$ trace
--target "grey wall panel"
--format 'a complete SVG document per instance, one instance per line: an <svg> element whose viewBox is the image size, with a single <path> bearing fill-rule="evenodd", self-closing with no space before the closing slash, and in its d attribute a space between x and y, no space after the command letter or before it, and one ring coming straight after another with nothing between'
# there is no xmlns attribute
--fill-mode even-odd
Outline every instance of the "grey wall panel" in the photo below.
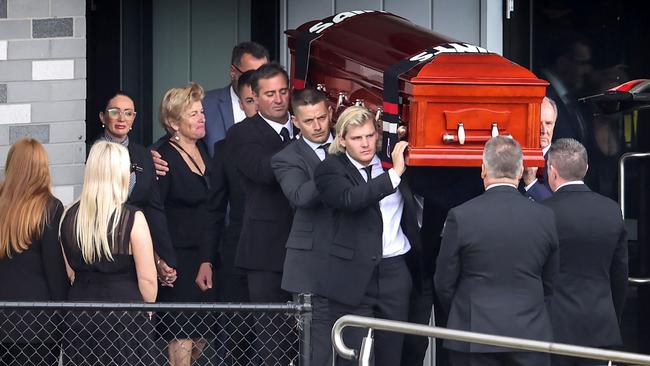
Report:
<svg viewBox="0 0 650 366"><path fill-rule="evenodd" d="M383 0L335 0L335 13L339 13L344 11L353 10L382 10Z"/></svg>
<svg viewBox="0 0 650 366"><path fill-rule="evenodd" d="M432 29L440 33L460 41L471 43L476 45L480 45L480 17L481 13L480 0L433 0Z"/></svg>
<svg viewBox="0 0 650 366"><path fill-rule="evenodd" d="M165 132L158 122L159 114L158 107L164 94L169 88L184 85L190 80L190 4L173 0L158 0L154 2L153 11L153 89L152 93L153 117L153 132L154 140Z"/></svg>
<svg viewBox="0 0 650 366"><path fill-rule="evenodd" d="M163 95L169 88L186 85L190 81L194 81L202 85L206 91L228 84L229 79L228 70L230 63L230 56L233 45L250 39L250 16L251 0L193 0L189 1L165 0L155 0L153 4L153 107L152 115L154 119L153 130L154 141L165 132L157 122L159 117L158 108Z"/></svg>
<svg viewBox="0 0 650 366"><path fill-rule="evenodd" d="M232 20L237 19L238 9L237 3L233 1L193 0L191 4L191 24L190 35L191 39L190 70L190 79L202 85L205 90L221 87L229 82L228 72L232 47L236 44L238 36L238 23Z"/></svg>
<svg viewBox="0 0 650 366"><path fill-rule="evenodd" d="M384 10L403 17L414 23L426 28L431 29L431 25L432 21L431 17L432 11L432 0L416 1L390 0L384 0Z"/></svg>

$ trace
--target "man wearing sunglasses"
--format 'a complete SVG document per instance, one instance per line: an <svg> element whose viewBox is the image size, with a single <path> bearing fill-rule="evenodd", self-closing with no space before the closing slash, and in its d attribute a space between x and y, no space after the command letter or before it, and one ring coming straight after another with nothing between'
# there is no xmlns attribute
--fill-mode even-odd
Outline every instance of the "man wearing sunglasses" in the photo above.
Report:
<svg viewBox="0 0 650 366"><path fill-rule="evenodd" d="M255 70L264 64L268 63L269 58L269 54L265 47L255 42L242 42L233 48L229 73L231 82L223 88L207 91L203 102L206 120L206 134L204 139L211 155L214 155L214 143L225 138L226 132L230 127L246 118L246 115L240 104L239 98L237 94L237 82L240 75L249 70Z"/></svg>

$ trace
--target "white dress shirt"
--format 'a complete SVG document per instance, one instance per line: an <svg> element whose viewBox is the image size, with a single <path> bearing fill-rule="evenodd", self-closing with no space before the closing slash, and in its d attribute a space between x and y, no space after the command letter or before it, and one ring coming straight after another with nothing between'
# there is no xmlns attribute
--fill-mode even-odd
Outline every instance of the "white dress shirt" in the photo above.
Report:
<svg viewBox="0 0 650 366"><path fill-rule="evenodd" d="M489 185L486 189L486 191L492 188L502 186L508 186L517 189L517 187L515 185L506 183L497 183Z"/></svg>
<svg viewBox="0 0 650 366"><path fill-rule="evenodd" d="M280 138L282 138L280 134L282 128L287 128L290 137L293 139L294 133L293 135L293 130L291 121L289 113L287 113L287 120L284 124L272 121L266 118L260 113L258 112L259 116L267 122L276 132Z"/></svg>
<svg viewBox="0 0 650 366"><path fill-rule="evenodd" d="M401 226L401 221L404 205L404 199L400 192L397 188L402 180L392 168L387 171L395 191L378 202L382 218L383 225L382 240L382 258L386 258L398 256L407 253L411 247L408 239L403 232ZM379 157L376 154L371 162L372 168L371 174L373 179L385 173L382 167ZM367 181L367 176L363 165L353 159L350 155L346 153L348 158L359 171L363 179Z"/></svg>
<svg viewBox="0 0 650 366"><path fill-rule="evenodd" d="M320 144L316 143L313 142L307 139L302 136L302 138L305 142L316 154L321 161L323 161L326 157L325 151L321 148L319 147L325 144L331 144L333 140L333 138L331 134L330 134L326 142Z"/></svg>
<svg viewBox="0 0 650 366"><path fill-rule="evenodd" d="M240 100L238 96L235 92L232 86L231 86L229 90L230 90L230 94L232 106L233 114L233 120L235 124L240 122L243 121L246 117L245 113L242 109L240 104Z"/></svg>
<svg viewBox="0 0 650 366"><path fill-rule="evenodd" d="M532 182L524 187L525 191L527 191L532 188L533 185L538 182L538 178L535 178ZM542 149L543 155L544 156L546 156L551 145L549 143L549 145Z"/></svg>
<svg viewBox="0 0 650 366"><path fill-rule="evenodd" d="M584 184L584 181L569 181L567 182L566 182L557 187L556 191L565 186L572 185L577 185Z"/></svg>

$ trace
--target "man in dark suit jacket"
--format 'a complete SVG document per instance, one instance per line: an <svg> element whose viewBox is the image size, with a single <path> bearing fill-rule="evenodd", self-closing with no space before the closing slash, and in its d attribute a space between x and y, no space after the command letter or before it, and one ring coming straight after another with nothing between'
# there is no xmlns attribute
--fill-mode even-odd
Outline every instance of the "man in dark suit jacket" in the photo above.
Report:
<svg viewBox="0 0 650 366"><path fill-rule="evenodd" d="M330 320L326 297L327 272L332 230L332 211L321 202L313 177L315 169L328 154L327 150L333 140L330 130L330 120L332 112L325 95L321 92L311 88L294 91L292 98L293 122L300 130L302 136L272 157L271 163L276 178L295 212L293 223L286 245L286 255L283 269L282 288L294 294L312 293L311 365L331 365L331 345L330 334L333 322Z"/></svg>
<svg viewBox="0 0 650 366"><path fill-rule="evenodd" d="M322 201L334 211L333 237L329 249L329 262L327 293L331 313L334 319L346 314L353 314L395 320L406 321L409 309L409 299L413 281L419 283L422 279L420 266L421 250L415 200L405 179L400 178L405 171L404 154L408 142L402 141L395 145L392 155L394 167L385 172L376 153L378 137L373 114L363 107L349 107L339 117L336 127L336 137L329 151L333 153L315 169L315 179ZM404 337L397 333L377 332L375 339L375 365L399 365ZM358 328L346 329L343 335L347 344L359 349L364 331ZM357 364L347 360L338 364Z"/></svg>
<svg viewBox="0 0 650 366"><path fill-rule="evenodd" d="M447 328L552 342L551 322L546 303L551 295L558 264L558 242L553 211L522 196L515 188L523 172L522 153L519 144L511 138L496 136L485 144L481 174L486 190L484 194L450 210L443 231L443 237L434 278L436 291L448 315ZM548 354L515 351L508 349L456 341L444 341L445 348L449 349L452 365L549 365Z"/></svg>
<svg viewBox="0 0 650 366"><path fill-rule="evenodd" d="M250 300L254 302L285 302L291 300L291 294L281 289L282 273L285 254L285 249L293 218L293 211L274 175L270 161L272 156L291 142L293 130L288 110L290 92L287 72L279 65L274 63L261 66L256 72L251 83L259 110L258 114L235 125L228 131L226 144L229 152L228 156L233 160L239 173L245 196L245 203L241 233L236 253L235 264L246 271L248 282ZM283 345L287 341L282 334L276 333L271 337L269 332L259 328L258 337L265 346L260 352L265 362L288 364L287 355L282 351L291 348ZM274 355L264 353L270 349L274 349Z"/></svg>
<svg viewBox="0 0 650 366"><path fill-rule="evenodd" d="M545 164L541 180L537 176L538 168L525 168L522 180L525 195L536 201L541 201L553 196L548 181L548 177L547 164ZM540 146L543 152L545 160L547 160L549 147L550 148L557 117L557 104L551 99L545 96L541 105L540 132Z"/></svg>
<svg viewBox="0 0 650 366"><path fill-rule="evenodd" d="M580 143L572 139L561 139L554 142L549 152L549 180L555 195L542 203L555 212L561 252L559 274L555 284L555 292L551 303L554 337L556 342L596 347L613 347L622 343L619 325L627 288L628 266L626 233L620 209L617 203L590 190L583 181L587 168L587 152ZM591 365L600 363L593 360L556 356L553 365Z"/></svg>
<svg viewBox="0 0 650 366"><path fill-rule="evenodd" d="M240 75L247 71L256 69L260 66L267 63L269 59L269 53L263 46L254 42L242 42L234 47L232 51L230 69L229 71L231 83L223 88L210 90L206 92L203 104L206 120L205 128L206 132L204 139L209 150L211 156L214 155L214 143L225 138L227 130L235 124L243 120L246 116L239 103L239 98L237 92L237 82Z"/></svg>

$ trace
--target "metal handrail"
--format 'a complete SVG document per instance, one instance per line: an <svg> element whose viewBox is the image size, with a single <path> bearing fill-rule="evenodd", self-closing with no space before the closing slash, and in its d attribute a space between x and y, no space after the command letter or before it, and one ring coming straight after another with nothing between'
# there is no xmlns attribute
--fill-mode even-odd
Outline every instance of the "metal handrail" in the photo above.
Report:
<svg viewBox="0 0 650 366"><path fill-rule="evenodd" d="M358 359L359 352L346 346L343 340L342 333L343 329L349 326L363 328L388 331L400 333L454 340L531 351L594 359L616 362L629 363L641 365L650 365L650 355L639 354L572 345L525 339L493 335L488 334L434 327L404 322L357 316L353 315L345 315L337 320L332 330L332 344L338 354L349 360Z"/></svg>
<svg viewBox="0 0 650 366"><path fill-rule="evenodd" d="M626 153L622 155L619 161L619 201L623 218L625 218L625 162L632 158L641 158L650 157L650 152L646 153Z"/></svg>
<svg viewBox="0 0 650 366"><path fill-rule="evenodd" d="M630 159L635 158L645 158L650 157L650 152L646 153L626 153L622 155L619 161L619 197L618 197L622 215L623 219L625 219L625 162ZM629 277L628 279L629 283L634 284L646 284L650 283L650 278L641 278Z"/></svg>

